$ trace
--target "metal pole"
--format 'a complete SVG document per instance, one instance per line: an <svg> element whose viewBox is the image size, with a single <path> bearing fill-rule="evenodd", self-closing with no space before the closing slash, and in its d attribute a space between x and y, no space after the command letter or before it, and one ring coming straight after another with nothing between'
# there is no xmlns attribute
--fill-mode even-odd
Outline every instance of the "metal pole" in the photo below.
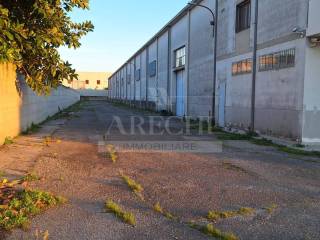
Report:
<svg viewBox="0 0 320 240"><path fill-rule="evenodd" d="M258 0L256 0L255 3L255 9L254 28L254 33L253 52L253 58L252 82L252 87L251 106L251 127L250 131L253 132L254 132L255 128L255 106L256 84L257 64L257 53L258 33L258 10L259 6L258 4Z"/></svg>
<svg viewBox="0 0 320 240"><path fill-rule="evenodd" d="M215 5L214 27L214 66L214 70L213 87L212 106L212 125L215 125L215 110L216 98L215 100L216 94L216 82L217 64L217 49L218 37L217 39L218 33L217 35L218 31L218 0L216 0Z"/></svg>

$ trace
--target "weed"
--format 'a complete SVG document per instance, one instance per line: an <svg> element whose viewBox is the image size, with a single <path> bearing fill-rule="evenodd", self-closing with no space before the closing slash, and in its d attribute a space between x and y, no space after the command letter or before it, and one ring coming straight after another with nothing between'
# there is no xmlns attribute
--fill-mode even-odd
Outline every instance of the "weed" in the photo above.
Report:
<svg viewBox="0 0 320 240"><path fill-rule="evenodd" d="M163 210L159 202L158 202L154 205L153 209L155 209L153 210L159 213L163 214Z"/></svg>
<svg viewBox="0 0 320 240"><path fill-rule="evenodd" d="M216 221L220 219L232 218L238 216L246 216L251 215L255 213L255 210L251 208L245 208L243 207L236 211L225 211L221 212L217 211L209 211L208 216L207 214L207 219L209 220Z"/></svg>
<svg viewBox="0 0 320 240"><path fill-rule="evenodd" d="M20 180L23 182L31 182L40 180L40 178L37 174L33 173L29 173Z"/></svg>
<svg viewBox="0 0 320 240"><path fill-rule="evenodd" d="M173 220L177 219L176 217L169 212L164 210L161 206L159 202L157 202L153 207L154 211L161 214L167 218L168 219Z"/></svg>
<svg viewBox="0 0 320 240"><path fill-rule="evenodd" d="M4 141L3 145L9 145L14 143L13 139L10 137L6 137Z"/></svg>
<svg viewBox="0 0 320 240"><path fill-rule="evenodd" d="M6 174L6 172L4 171L0 171L0 178L3 178Z"/></svg>
<svg viewBox="0 0 320 240"><path fill-rule="evenodd" d="M117 159L118 159L116 151L114 146L112 145L107 145L107 152L108 150L107 154L107 158L108 157L113 161L111 162L116 163Z"/></svg>
<svg viewBox="0 0 320 240"><path fill-rule="evenodd" d="M143 187L138 183L132 179L128 176L121 174L122 179L123 179L131 190L135 193L141 193L143 191Z"/></svg>
<svg viewBox="0 0 320 240"><path fill-rule="evenodd" d="M250 140L251 138L251 136L247 134L230 133L226 132L217 132L216 135L219 140Z"/></svg>
<svg viewBox="0 0 320 240"><path fill-rule="evenodd" d="M275 204L274 204L270 205L270 206L265 208L266 211L270 214L271 214L279 207Z"/></svg>
<svg viewBox="0 0 320 240"><path fill-rule="evenodd" d="M239 240L239 238L232 233L227 233L223 232L215 227L211 224L208 224L204 226L199 225L193 222L189 222L188 225L188 226L201 232L208 236L213 237L220 240Z"/></svg>
<svg viewBox="0 0 320 240"><path fill-rule="evenodd" d="M238 166L231 163L225 162L222 163L222 164L225 169L235 171L244 173L248 173L248 171L243 168Z"/></svg>
<svg viewBox="0 0 320 240"><path fill-rule="evenodd" d="M201 227L200 231L209 236L211 236L221 240L238 240L239 238L232 233L225 233L221 231L215 227L211 224L207 224L206 226Z"/></svg>
<svg viewBox="0 0 320 240"><path fill-rule="evenodd" d="M64 198L55 196L50 193L38 191L22 190L24 191L16 192L14 198L6 205L0 208L0 227L6 230L10 230L14 228L27 228L29 224L29 217L39 214L46 209L52 207L65 203L66 201Z"/></svg>
<svg viewBox="0 0 320 240"><path fill-rule="evenodd" d="M106 201L105 206L106 210L113 213L117 217L119 218L124 222L133 226L137 225L136 224L136 220L134 214L130 212L126 212L122 210L122 208L117 204L111 200L107 200L109 201Z"/></svg>
<svg viewBox="0 0 320 240"><path fill-rule="evenodd" d="M41 126L39 124L35 124L32 122L30 126L24 131L21 133L24 135L26 135L38 132L40 130Z"/></svg>

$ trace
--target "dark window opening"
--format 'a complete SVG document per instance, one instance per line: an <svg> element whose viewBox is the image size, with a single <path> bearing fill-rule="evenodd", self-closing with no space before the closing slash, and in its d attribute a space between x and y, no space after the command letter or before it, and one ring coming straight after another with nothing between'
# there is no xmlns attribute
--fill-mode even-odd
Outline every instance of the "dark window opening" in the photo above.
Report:
<svg viewBox="0 0 320 240"><path fill-rule="evenodd" d="M157 72L157 63L156 61L152 61L149 65L149 77L155 77Z"/></svg>
<svg viewBox="0 0 320 240"><path fill-rule="evenodd" d="M89 80L85 80L85 84L89 84Z"/></svg>
<svg viewBox="0 0 320 240"><path fill-rule="evenodd" d="M100 85L101 83L101 81L99 80L97 80L97 85Z"/></svg>
<svg viewBox="0 0 320 240"><path fill-rule="evenodd" d="M249 0L247 0L237 5L236 16L236 31L237 33L250 28L251 22L251 1Z"/></svg>

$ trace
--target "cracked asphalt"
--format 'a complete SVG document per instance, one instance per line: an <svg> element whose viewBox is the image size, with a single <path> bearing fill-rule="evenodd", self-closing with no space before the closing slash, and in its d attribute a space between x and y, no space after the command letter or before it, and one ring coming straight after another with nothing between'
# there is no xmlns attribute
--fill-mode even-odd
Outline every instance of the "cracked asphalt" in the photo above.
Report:
<svg viewBox="0 0 320 240"><path fill-rule="evenodd" d="M246 141L223 141L223 151L215 153L177 152L119 152L117 162L113 163L99 147L99 143L117 141L204 141L217 142L215 136L207 134L190 136L173 134L149 135L150 113L112 105L103 101L91 101L83 103L79 112L74 113L70 119L60 119L47 122L38 133L26 136L17 137L14 144L0 148L0 168L6 172L11 179L33 171L43 178L30 187L51 192L65 197L69 200L67 204L47 211L33 218L30 229L26 231L17 229L9 233L2 232L0 239L35 239L35 231L49 231L49 239L63 240L72 239L82 240L89 239L99 240L108 239L179 239L183 240L212 239L195 229L190 228L186 223L190 221L200 224L207 224L206 214L211 210L225 211L248 207L255 209L255 214L219 220L213 224L224 232L232 232L241 239L274 240L280 239L299 240L320 239L320 160L307 157L295 156L280 152L274 148L254 145ZM137 219L137 227L131 227L104 210L104 203L108 198L120 204L127 211L133 212ZM144 202L131 192L119 176L120 171L143 185ZM152 210L152 206L158 202L167 211L179 218L179 221L170 220ZM130 118L134 117L145 120L145 124L134 125L134 134L124 135L123 131L133 130ZM178 119L170 121L170 132L176 132L184 126ZM158 121L156 128L157 132L163 128L166 118ZM51 136L53 140L47 147L43 142L44 136ZM121 120L122 128L112 125L116 118ZM272 212L266 210L273 205L277 206ZM143 130L144 134L139 134L139 130Z"/></svg>

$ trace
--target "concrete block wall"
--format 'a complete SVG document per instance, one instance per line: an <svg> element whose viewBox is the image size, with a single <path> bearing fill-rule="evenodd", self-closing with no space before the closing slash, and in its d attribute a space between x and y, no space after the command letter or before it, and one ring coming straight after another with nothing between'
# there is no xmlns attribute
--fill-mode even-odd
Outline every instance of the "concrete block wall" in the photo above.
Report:
<svg viewBox="0 0 320 240"><path fill-rule="evenodd" d="M14 137L20 134L21 132L26 130L32 123L36 124L44 121L47 117L55 114L59 111L79 101L80 99L80 94L74 90L61 86L54 90L52 92L50 96L38 96L27 86L22 77L17 77L15 65L10 64L1 64L0 67L0 143L2 143L6 137Z"/></svg>

